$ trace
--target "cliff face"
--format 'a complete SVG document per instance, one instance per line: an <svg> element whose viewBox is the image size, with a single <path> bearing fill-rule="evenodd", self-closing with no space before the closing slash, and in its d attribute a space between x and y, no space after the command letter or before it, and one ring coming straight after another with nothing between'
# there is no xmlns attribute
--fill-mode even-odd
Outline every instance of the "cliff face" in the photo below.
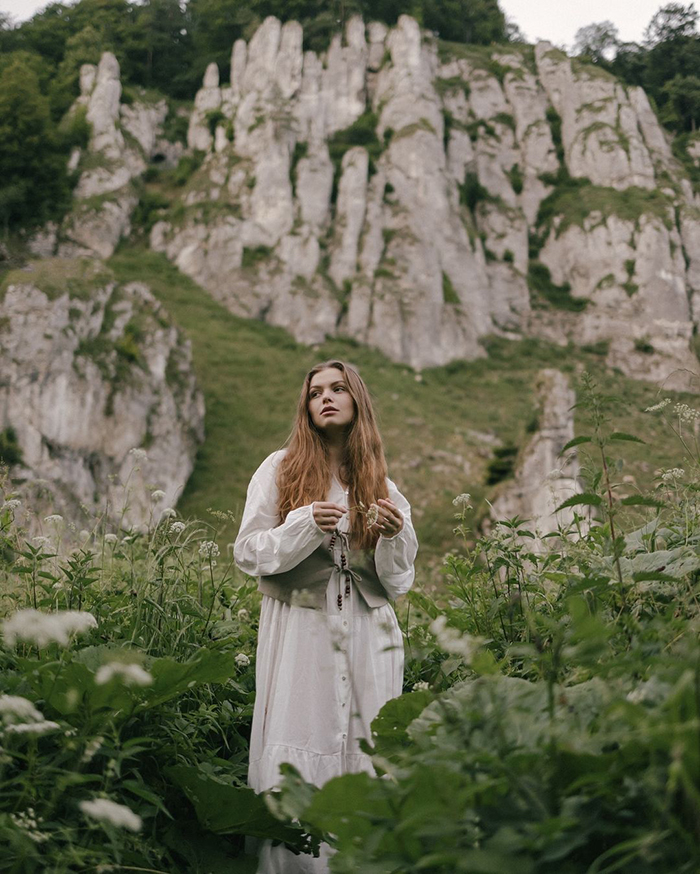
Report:
<svg viewBox="0 0 700 874"><path fill-rule="evenodd" d="M12 468L13 479L21 484L22 497L33 496L31 505L87 522L80 505L95 513L106 510L112 521L141 528L168 506L174 506L192 470L196 446L203 438L203 400L194 380L189 346L144 284L132 282L121 287L96 259L40 261L8 275L0 288L0 426L6 442L11 437L19 456Z"/></svg>
<svg viewBox="0 0 700 874"><path fill-rule="evenodd" d="M503 52L437 43L405 15L394 29L353 19L322 57L302 50L302 27L268 18L248 43L239 41L233 46L230 83L221 84L215 64L208 68L189 123L189 146L207 153L202 168L190 182L178 208L154 227L150 242L237 314L284 326L305 343L338 333L349 335L417 368L484 354L478 340L488 333L540 335L561 343L607 344L608 362L631 375L685 387L687 379L677 370L697 365L689 344L696 322L700 226L694 198L643 91L626 87L596 68L579 66L547 44Z"/></svg>

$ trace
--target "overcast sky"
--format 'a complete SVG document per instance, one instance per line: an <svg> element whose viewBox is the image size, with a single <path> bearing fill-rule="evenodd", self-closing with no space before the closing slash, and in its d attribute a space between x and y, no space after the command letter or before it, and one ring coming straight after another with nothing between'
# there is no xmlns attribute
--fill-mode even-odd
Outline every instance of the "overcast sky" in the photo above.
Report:
<svg viewBox="0 0 700 874"><path fill-rule="evenodd" d="M618 28L622 39L626 41L639 41L645 28L654 14L668 0L587 0L583 3L578 0L500 0L501 7L520 27L529 41L547 39L556 44L571 47L577 29L591 23L611 20ZM46 5L45 0L0 0L0 11L9 12L15 21L21 22Z"/></svg>

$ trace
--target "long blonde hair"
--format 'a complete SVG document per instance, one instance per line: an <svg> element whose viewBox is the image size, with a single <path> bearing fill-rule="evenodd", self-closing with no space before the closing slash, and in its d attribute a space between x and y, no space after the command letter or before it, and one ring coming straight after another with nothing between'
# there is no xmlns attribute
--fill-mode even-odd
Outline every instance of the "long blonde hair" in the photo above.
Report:
<svg viewBox="0 0 700 874"><path fill-rule="evenodd" d="M306 376L301 391L294 423L288 442L288 450L280 464L277 476L279 494L278 511L282 523L291 510L318 501L325 501L331 478L331 471L327 441L313 423L309 411L310 382L316 374L325 369L335 368L342 372L355 407L354 419L348 427L341 465L341 472L349 488L351 544L354 548L371 549L376 545L378 533L367 529L366 519L357 509L361 503L366 508L380 498L388 498L386 482L387 468L382 442L369 393L355 366L338 360L332 360L316 364Z"/></svg>

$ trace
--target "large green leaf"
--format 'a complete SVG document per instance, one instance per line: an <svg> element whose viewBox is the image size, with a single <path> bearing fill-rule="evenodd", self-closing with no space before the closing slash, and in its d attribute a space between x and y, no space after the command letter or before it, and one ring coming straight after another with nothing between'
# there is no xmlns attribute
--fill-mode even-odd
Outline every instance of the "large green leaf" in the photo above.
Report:
<svg viewBox="0 0 700 874"><path fill-rule="evenodd" d="M558 512L563 509L580 505L595 506L600 506L602 503L602 498L598 495L594 493L581 493L571 497L563 502L556 508L555 512Z"/></svg>
<svg viewBox="0 0 700 874"><path fill-rule="evenodd" d="M314 840L299 827L283 823L273 816L261 795L257 795L252 789L236 787L223 783L204 773L197 767L185 765L176 765L166 768L166 775L182 789L194 806L200 824L208 830L220 834L239 834L282 841L291 848L301 852L312 850Z"/></svg>
<svg viewBox="0 0 700 874"><path fill-rule="evenodd" d="M375 753L386 758L390 758L407 745L409 741L406 729L414 719L420 715L424 708L434 700L434 696L428 689L404 694L387 702L382 708L371 724L371 735Z"/></svg>

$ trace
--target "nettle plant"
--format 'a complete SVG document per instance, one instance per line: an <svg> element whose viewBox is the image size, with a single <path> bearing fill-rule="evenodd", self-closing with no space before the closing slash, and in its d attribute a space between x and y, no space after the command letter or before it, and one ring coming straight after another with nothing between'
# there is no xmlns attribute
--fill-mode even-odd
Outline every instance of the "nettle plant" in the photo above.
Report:
<svg viewBox="0 0 700 874"><path fill-rule="evenodd" d="M306 846L301 830L280 824L245 784L254 677L254 654L258 607L255 586L235 572L231 556L223 562L217 542L222 531L203 522L185 522L169 509L143 533L108 529L104 518L95 520L91 531L74 532L57 513L44 518L45 534L29 539L16 520L21 511L19 498L8 492L0 510L3 614L0 627L0 870L17 872L107 870L202 871L215 857L230 863L243 852L243 834L269 834ZM237 820L221 838L193 820L189 797L192 774L200 772L237 792ZM221 528L232 520L219 512L214 519Z"/></svg>
<svg viewBox="0 0 700 874"><path fill-rule="evenodd" d="M685 468L659 472L651 494L630 494L614 449L641 438L612 429L610 418L619 400L601 395L591 378L583 375L579 406L590 422L590 432L569 443L584 455L584 490L560 506L576 508L570 526L542 539L520 518L503 521L470 549L466 539L467 494L455 498L461 548L445 557L447 594L440 606L418 592L409 595L411 620L406 619L409 691L386 705L375 721L367 749L384 780L361 774L339 776L317 791L289 766L280 792L269 797L270 808L285 822L297 822L338 849L331 866L334 872L557 872L695 872L700 864L700 672L698 580L700 576L700 452L688 425L700 419L700 413L678 405L669 424L678 433L686 454ZM664 403L648 410L652 416L667 409Z"/></svg>

